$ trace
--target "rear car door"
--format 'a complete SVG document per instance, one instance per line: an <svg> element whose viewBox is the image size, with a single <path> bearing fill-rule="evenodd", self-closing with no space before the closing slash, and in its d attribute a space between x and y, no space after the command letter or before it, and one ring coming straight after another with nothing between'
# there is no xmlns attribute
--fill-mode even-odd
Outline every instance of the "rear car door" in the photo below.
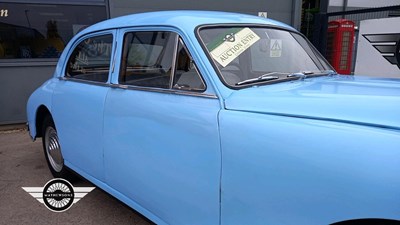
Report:
<svg viewBox="0 0 400 225"><path fill-rule="evenodd" d="M115 30L110 30L84 36L76 42L70 53L64 69L64 75L58 83L53 95L53 114L62 148L65 164L79 173L85 176L90 176L100 180L104 180L102 135L103 127L103 112L105 99L109 88L109 76L114 45Z"/></svg>
<svg viewBox="0 0 400 225"><path fill-rule="evenodd" d="M117 77L106 99L104 117L104 140L105 176L107 184L133 201L127 204L139 205L138 211L146 210L168 224L219 224L219 189L221 162L217 116L220 109L219 101L212 89L208 88L199 70L195 65L183 41L176 32L158 28L147 30L138 30L132 29L120 30L119 36L123 37L122 57L120 65L116 65Z"/></svg>

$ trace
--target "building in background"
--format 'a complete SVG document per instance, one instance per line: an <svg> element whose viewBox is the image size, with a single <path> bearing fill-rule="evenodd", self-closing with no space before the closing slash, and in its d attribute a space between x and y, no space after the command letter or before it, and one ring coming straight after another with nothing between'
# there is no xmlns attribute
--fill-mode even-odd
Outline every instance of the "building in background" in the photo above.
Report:
<svg viewBox="0 0 400 225"><path fill-rule="evenodd" d="M59 56L70 39L83 27L106 19L109 17L107 5L104 1L98 0L88 0L84 2L71 0L65 1L17 1L0 2L0 124L5 124L22 123L26 121L25 105L28 98L33 91L46 80L52 76Z"/></svg>
<svg viewBox="0 0 400 225"><path fill-rule="evenodd" d="M134 0L10 0L0 2L0 125L26 122L26 102L31 93L46 80L52 76L59 56L70 39L81 29L87 26L106 19L133 13L152 11L185 9L229 11L264 16L290 24L299 30L300 24L301 0L281 0L278 5L275 1L248 0L244 1L237 0L223 1L206 0L202 1L190 0L183 1L177 0L166 1L162 0L150 0L146 1Z"/></svg>
<svg viewBox="0 0 400 225"><path fill-rule="evenodd" d="M326 33L329 21L340 19L348 19L354 21L358 28L359 21L367 19L384 18L400 16L400 10L382 10L382 12L345 14L349 11L373 7L400 6L400 0L282 0L278 2L271 0L249 0L245 1L235 0L225 1L205 0L201 1L189 0L184 1L178 0L149 0L145 1L135 0L8 0L0 2L0 125L26 122L25 104L29 96L39 85L52 76L55 67L59 56L70 39L82 28L106 19L133 13L152 11L186 9L227 11L264 16L289 24L306 35L321 52L326 55L327 38ZM352 71L354 71L354 63L357 52L354 48Z"/></svg>
<svg viewBox="0 0 400 225"><path fill-rule="evenodd" d="M345 19L354 22L355 26L354 35L352 39L354 43L353 45L351 63L350 61L352 74L359 74L374 76L400 77L400 70L396 71L398 67L390 65L389 61L384 62L380 59L374 62L381 62L379 65L375 66L373 70L368 70L367 74L362 71L367 71L362 69L363 65L356 65L357 61L357 58L364 59L365 55L360 58L359 54L364 54L364 51L359 51L358 47L361 41L365 47L365 38L359 35L360 29L362 29L361 24L367 24L362 22L370 19L376 20L399 17L400 15L400 0L382 0L378 1L374 0L329 0L328 13L327 13L329 21L336 21ZM393 67L393 69L389 69L390 73L386 73L381 69L387 67ZM391 30L393 27L393 32L398 29L387 24L386 30ZM380 29L376 26L376 33ZM394 63L392 59L390 63ZM398 44L394 43L395 47ZM396 25L399 27L400 23ZM395 23L389 23L394 25Z"/></svg>
<svg viewBox="0 0 400 225"><path fill-rule="evenodd" d="M339 60L342 64L335 67L338 71L342 71L340 67L346 66L346 72L354 73L356 67L357 49L359 41L359 35L360 25L362 21L374 19L383 19L396 17L400 17L400 0L317 0L303 0L302 11L302 15L301 32L306 35L322 54L333 64ZM339 23L347 20L354 24L354 35L341 37L337 36L337 40L344 43L332 43L333 32L328 32L329 28L328 24ZM341 58L333 57L339 50L341 53ZM379 76L378 70L369 72L375 76ZM347 51L342 51L344 49L336 49L336 45L345 47ZM349 34L344 31L343 35ZM349 58L347 53L351 53ZM347 49L348 47L352 47L352 49Z"/></svg>
<svg viewBox="0 0 400 225"><path fill-rule="evenodd" d="M383 7L388 6L400 5L400 0L348 0L329 0L329 3L328 12L332 12L345 11L360 9L371 8Z"/></svg>
<svg viewBox="0 0 400 225"><path fill-rule="evenodd" d="M382 76L387 77L400 78L400 17L395 17L391 18L387 18L364 20L361 21L359 27L359 33L357 37L357 54L355 66L355 73L358 74L373 76Z"/></svg>

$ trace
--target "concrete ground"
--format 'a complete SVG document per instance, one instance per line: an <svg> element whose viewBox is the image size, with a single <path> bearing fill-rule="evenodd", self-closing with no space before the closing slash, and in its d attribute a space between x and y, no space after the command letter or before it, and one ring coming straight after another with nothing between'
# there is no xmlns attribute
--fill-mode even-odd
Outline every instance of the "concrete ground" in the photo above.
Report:
<svg viewBox="0 0 400 225"><path fill-rule="evenodd" d="M65 212L57 213L49 210L20 187L43 187L52 177L45 160L40 138L32 142L26 130L20 129L9 131L0 131L0 225L5 224L38 224L43 225L50 224L54 225L61 224L130 224L144 225L151 224L151 222L118 200L97 188L91 192ZM71 184L77 187L89 187L94 185L82 179Z"/></svg>

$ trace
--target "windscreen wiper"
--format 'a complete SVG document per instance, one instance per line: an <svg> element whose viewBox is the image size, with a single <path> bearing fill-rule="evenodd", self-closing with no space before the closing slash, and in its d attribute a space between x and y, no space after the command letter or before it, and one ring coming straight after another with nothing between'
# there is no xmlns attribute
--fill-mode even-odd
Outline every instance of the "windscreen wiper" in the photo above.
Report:
<svg viewBox="0 0 400 225"><path fill-rule="evenodd" d="M337 74L334 71L330 70L324 70L326 71L315 72L311 71L307 71L292 73L287 75L288 78L291 78L296 77L300 79L300 80L311 77L316 77L330 75Z"/></svg>
<svg viewBox="0 0 400 225"><path fill-rule="evenodd" d="M258 77L245 80L236 83L236 85L241 85L255 83L259 82L275 80L280 80L277 82L282 82L286 81L295 80L297 79L302 80L306 78L324 76L337 74L333 71L331 70L327 70L325 71L320 71L316 72L310 71L305 71L293 73L279 72L272 72L264 74ZM279 76L274 76L273 74L287 75L285 76L287 77Z"/></svg>
<svg viewBox="0 0 400 225"><path fill-rule="evenodd" d="M253 78L241 81L237 83L236 84L236 85L240 85L252 83L264 81L267 81L279 79L279 76L273 76L273 74L277 74L277 73L281 74L281 72L269 72L271 73L267 73L255 78Z"/></svg>
<svg viewBox="0 0 400 225"><path fill-rule="evenodd" d="M304 72L300 72L292 73L287 75L288 78L296 77L300 79L300 80L304 79L308 77L308 75L311 75L315 73L311 71L302 71Z"/></svg>

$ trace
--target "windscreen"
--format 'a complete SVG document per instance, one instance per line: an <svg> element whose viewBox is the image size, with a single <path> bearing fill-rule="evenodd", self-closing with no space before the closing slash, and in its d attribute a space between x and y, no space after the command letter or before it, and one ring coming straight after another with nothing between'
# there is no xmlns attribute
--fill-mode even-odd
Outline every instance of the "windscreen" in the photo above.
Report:
<svg viewBox="0 0 400 225"><path fill-rule="evenodd" d="M296 33L285 30L262 27L206 27L200 29L199 33L201 39L207 50L210 57L216 66L223 82L229 86L240 86L241 82L247 80L270 74L280 76L307 71L309 73L320 73L321 71L330 70L331 68L326 62L309 44L302 36Z"/></svg>

